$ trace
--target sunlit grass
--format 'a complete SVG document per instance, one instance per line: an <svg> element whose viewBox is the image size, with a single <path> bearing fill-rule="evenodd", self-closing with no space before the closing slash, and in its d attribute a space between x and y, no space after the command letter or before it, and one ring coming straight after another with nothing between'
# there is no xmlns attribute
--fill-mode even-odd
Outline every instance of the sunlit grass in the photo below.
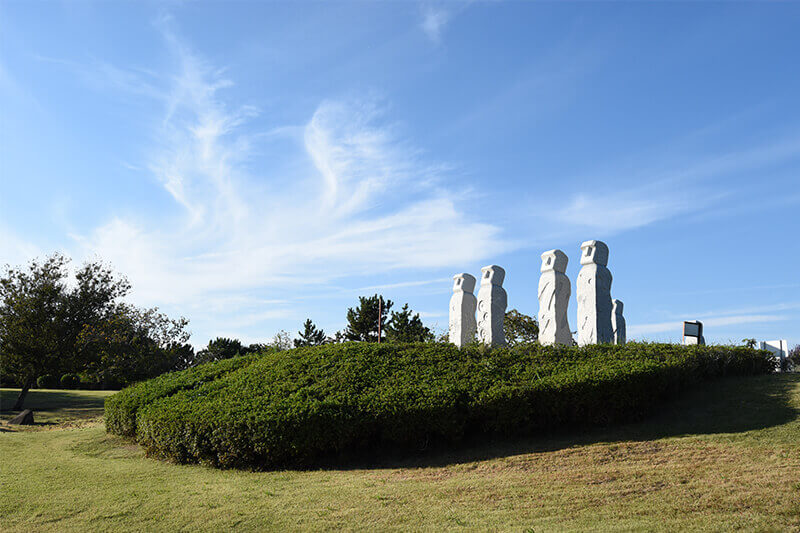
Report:
<svg viewBox="0 0 800 533"><path fill-rule="evenodd" d="M0 432L0 531L171 530L334 530L508 530L512 531L587 530L798 530L800 518L800 375L776 375L719 380L668 404L647 422L588 432L559 434L544 438L485 443L467 448L399 459L386 458L329 470L264 472L223 471L197 466L176 465L148 458L131 442L108 435L99 421L84 427L47 431ZM100 409L101 392L74 392L57 399L64 391L36 391L52 416L68 417L69 409Z"/></svg>
<svg viewBox="0 0 800 533"><path fill-rule="evenodd" d="M28 392L23 408L33 410L36 424L50 426L68 423L77 423L102 417L105 398L115 393L116 391L65 390L33 389ZM11 416L6 416L19 395L19 389L0 389L0 410L3 419L7 419ZM20 426L14 429L33 429Z"/></svg>

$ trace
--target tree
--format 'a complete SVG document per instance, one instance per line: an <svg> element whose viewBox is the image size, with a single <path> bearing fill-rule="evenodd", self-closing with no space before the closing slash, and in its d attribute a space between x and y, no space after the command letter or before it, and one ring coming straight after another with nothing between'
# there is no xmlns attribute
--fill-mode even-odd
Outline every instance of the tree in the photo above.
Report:
<svg viewBox="0 0 800 533"><path fill-rule="evenodd" d="M276 333L271 341L266 345L276 351L283 351L291 349L293 344L290 334L284 330L280 330L280 331Z"/></svg>
<svg viewBox="0 0 800 533"><path fill-rule="evenodd" d="M40 375L73 371L83 366L77 341L84 328L102 322L113 312L115 301L129 293L130 286L125 278L118 276L99 262L86 263L76 272L76 284L71 289L67 283L69 259L60 254L53 254L42 261L33 260L26 267L14 268L8 266L0 281L0 373L15 376L22 389L13 409L21 409L28 391Z"/></svg>
<svg viewBox="0 0 800 533"><path fill-rule="evenodd" d="M753 349L756 347L757 341L755 338L746 338L742 340L742 344L747 347Z"/></svg>
<svg viewBox="0 0 800 533"><path fill-rule="evenodd" d="M189 322L184 318L172 319L159 312L157 308L142 309L126 304L117 304L106 319L96 324L85 325L77 341L77 346L84 364L84 371L105 387L115 388L171 371L184 369L193 364L195 359L194 349L187 343L190 335L186 328Z"/></svg>
<svg viewBox="0 0 800 533"><path fill-rule="evenodd" d="M406 303L400 312L392 311L391 317L386 326L386 337L388 341L397 342L427 342L433 340L434 336L430 329L424 326L420 318L418 313L414 314Z"/></svg>
<svg viewBox="0 0 800 533"><path fill-rule="evenodd" d="M337 331L333 336L326 339L326 343L339 344L347 341L346 335L345 335L344 331Z"/></svg>
<svg viewBox="0 0 800 533"><path fill-rule="evenodd" d="M391 300L383 300L383 296L376 295L369 297L359 297L359 307L347 309L347 318L348 324L344 333L346 340L368 342L378 342L378 324L380 319L380 324L381 338L385 333L386 318L393 304ZM380 318L379 315L379 306L380 308Z"/></svg>
<svg viewBox="0 0 800 533"><path fill-rule="evenodd" d="M534 343L538 340L539 327L536 318L521 313L515 309L513 309L505 313L504 322L504 329L506 340L508 346L513 346L521 344Z"/></svg>
<svg viewBox="0 0 800 533"><path fill-rule="evenodd" d="M226 359L241 355L245 355L248 351L238 339L219 337L210 341L206 348L196 353L195 364L199 364Z"/></svg>
<svg viewBox="0 0 800 533"><path fill-rule="evenodd" d="M786 358L788 370L792 370L800 367L800 345L795 345L788 353Z"/></svg>
<svg viewBox="0 0 800 533"><path fill-rule="evenodd" d="M243 349L248 354L253 353L260 353L266 351L269 347L269 345L264 343L252 343Z"/></svg>
<svg viewBox="0 0 800 533"><path fill-rule="evenodd" d="M302 332L298 332L299 338L293 340L295 348L296 347L321 345L326 343L326 335L322 329L318 329L310 319L307 319L304 324L304 329Z"/></svg>

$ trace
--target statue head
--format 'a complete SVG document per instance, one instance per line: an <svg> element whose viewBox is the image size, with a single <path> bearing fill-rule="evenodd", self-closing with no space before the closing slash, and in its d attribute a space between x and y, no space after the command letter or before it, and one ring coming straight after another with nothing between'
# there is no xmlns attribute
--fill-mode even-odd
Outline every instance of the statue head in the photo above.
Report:
<svg viewBox="0 0 800 533"><path fill-rule="evenodd" d="M482 273L481 281L481 285L491 285L502 286L505 275L505 271L502 267L495 265L489 265L481 269Z"/></svg>
<svg viewBox="0 0 800 533"><path fill-rule="evenodd" d="M541 268L541 272L553 271L564 273L566 270L568 262L568 257L563 251L556 249L544 252L541 256L542 261Z"/></svg>
<svg viewBox="0 0 800 533"><path fill-rule="evenodd" d="M581 251L582 249L580 264L582 265L595 264L606 266L608 262L609 251L608 247L604 242L596 240L589 240L591 241L586 241L581 244Z"/></svg>
<svg viewBox="0 0 800 533"><path fill-rule="evenodd" d="M475 287L476 283L476 278L470 274L466 273L457 274L453 277L454 281L453 292L457 292L461 291L469 293L472 293Z"/></svg>

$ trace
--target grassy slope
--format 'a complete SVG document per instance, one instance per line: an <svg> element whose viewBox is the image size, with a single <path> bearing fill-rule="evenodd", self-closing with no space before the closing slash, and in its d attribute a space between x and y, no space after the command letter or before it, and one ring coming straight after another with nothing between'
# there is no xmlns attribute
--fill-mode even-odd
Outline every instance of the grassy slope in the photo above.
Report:
<svg viewBox="0 0 800 533"><path fill-rule="evenodd" d="M648 422L580 435L565 435L475 447L450 454L440 454L345 469L254 473L175 465L144 458L139 448L105 433L101 424L51 431L0 432L0 531L67 530L239 529L373 529L560 530L566 529L643 530L796 530L800 525L800 375L722 379L667 406ZM97 393L86 392L88 405Z"/></svg>

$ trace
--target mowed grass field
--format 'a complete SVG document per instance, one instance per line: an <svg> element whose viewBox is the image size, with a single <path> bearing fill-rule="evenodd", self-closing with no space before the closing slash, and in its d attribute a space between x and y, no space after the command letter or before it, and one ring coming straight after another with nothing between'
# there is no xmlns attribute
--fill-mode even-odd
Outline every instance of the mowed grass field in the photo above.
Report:
<svg viewBox="0 0 800 533"><path fill-rule="evenodd" d="M32 428L0 427L0 531L351 530L562 531L566 530L641 531L707 530L792 531L800 530L800 374L721 379L670 402L645 422L607 429L567 433L510 442L488 442L449 452L430 452L409 458L372 460L358 465L311 471L223 471L197 466L177 465L147 458L136 444L107 434L102 423L102 403L107 391L31 391L27 407L35 409L38 425ZM16 390L1 390L2 409L11 407ZM13 414L4 410L0 418L7 421Z"/></svg>

